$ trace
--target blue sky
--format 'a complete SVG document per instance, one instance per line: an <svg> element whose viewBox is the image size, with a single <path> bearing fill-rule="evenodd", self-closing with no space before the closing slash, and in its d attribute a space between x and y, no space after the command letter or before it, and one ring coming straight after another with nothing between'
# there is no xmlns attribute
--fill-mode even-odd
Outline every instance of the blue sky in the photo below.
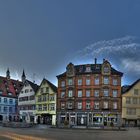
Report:
<svg viewBox="0 0 140 140"><path fill-rule="evenodd" d="M124 71L123 84L130 84L139 78L140 78L140 32L139 28L140 22L140 1L138 0L87 0L15 0L1 0L0 3L0 67L1 69L0 74L5 76L5 72L8 66L11 72L11 76L19 79L24 67L26 74L29 79L38 81L44 77L57 84L56 74L57 75L65 71L65 67L69 62L73 62L74 64L87 63L93 63L95 57L97 57L99 63L101 63L103 58L108 59L115 68L123 72Z"/></svg>

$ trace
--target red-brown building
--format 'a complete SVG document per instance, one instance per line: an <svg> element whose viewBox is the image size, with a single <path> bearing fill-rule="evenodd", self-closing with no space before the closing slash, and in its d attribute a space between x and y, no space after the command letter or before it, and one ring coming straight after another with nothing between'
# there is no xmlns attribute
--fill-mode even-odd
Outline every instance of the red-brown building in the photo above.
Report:
<svg viewBox="0 0 140 140"><path fill-rule="evenodd" d="M57 107L57 122L58 126L60 126L67 123L70 126L79 126L81 125L83 126L110 125L112 121L115 125L120 124L121 110L121 78L124 74L114 69L108 61L104 59L102 64L97 64L97 59L95 59L95 64L73 65L75 64L69 63L66 68L66 72L57 76L58 80L58 84Z"/></svg>

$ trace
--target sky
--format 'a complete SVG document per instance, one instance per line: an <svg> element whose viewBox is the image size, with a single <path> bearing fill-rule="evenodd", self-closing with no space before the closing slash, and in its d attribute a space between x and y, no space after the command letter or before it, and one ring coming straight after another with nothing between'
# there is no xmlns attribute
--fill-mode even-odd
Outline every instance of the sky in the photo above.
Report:
<svg viewBox="0 0 140 140"><path fill-rule="evenodd" d="M114 68L124 73L122 81L122 85L131 84L140 78L140 32L139 28L140 22L140 0L19 0L0 0L0 75L4 76L8 67L11 73L11 78L20 79L23 70L24 68L27 78L39 84L42 79L46 78L56 85L57 85L57 80L56 75L63 73L66 69L66 65L70 62L76 65L79 64L94 63L94 58L96 57L98 63L102 63L102 59L104 58L108 60Z"/></svg>

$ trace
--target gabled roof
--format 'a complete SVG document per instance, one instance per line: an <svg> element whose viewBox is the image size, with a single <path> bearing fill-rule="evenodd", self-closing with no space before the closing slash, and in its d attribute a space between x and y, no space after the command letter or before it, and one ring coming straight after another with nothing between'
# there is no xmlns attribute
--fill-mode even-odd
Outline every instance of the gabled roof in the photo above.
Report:
<svg viewBox="0 0 140 140"><path fill-rule="evenodd" d="M40 87L36 84L28 80L26 80L25 82L26 85L26 81L28 82L34 91L35 93L38 89Z"/></svg>
<svg viewBox="0 0 140 140"><path fill-rule="evenodd" d="M127 87L123 86L122 87L122 94L124 94L130 90L139 82L140 82L140 79L136 80L132 85L125 86ZM125 90L123 89L126 88Z"/></svg>
<svg viewBox="0 0 140 140"><path fill-rule="evenodd" d="M57 93L57 87L49 81L48 80L44 78L41 83L40 86L41 88L41 86L44 81L47 82L47 83L54 92Z"/></svg>
<svg viewBox="0 0 140 140"><path fill-rule="evenodd" d="M0 94L0 96L12 97L16 98L20 91L23 85L24 84L20 81L12 79L8 79L7 77L0 76L0 92L1 90L2 94ZM9 95L10 92L11 95Z"/></svg>
<svg viewBox="0 0 140 140"><path fill-rule="evenodd" d="M102 70L101 72L102 68L102 64L86 64L82 65L74 65L75 73L75 75L88 74L101 74ZM111 74L114 75L118 75L123 76L123 73L118 71L112 67L111 68ZM65 77L66 76L66 72L63 73L59 75L57 75L57 78L61 77ZM91 71L90 72L86 72L86 67L89 66L91 67Z"/></svg>

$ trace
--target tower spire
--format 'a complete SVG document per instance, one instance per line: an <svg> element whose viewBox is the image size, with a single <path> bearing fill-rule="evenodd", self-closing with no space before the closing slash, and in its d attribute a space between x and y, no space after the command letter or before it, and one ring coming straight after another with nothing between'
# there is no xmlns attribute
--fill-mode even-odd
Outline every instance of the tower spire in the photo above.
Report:
<svg viewBox="0 0 140 140"><path fill-rule="evenodd" d="M10 72L8 67L6 74L7 79L10 79Z"/></svg>
<svg viewBox="0 0 140 140"><path fill-rule="evenodd" d="M24 83L26 79L26 74L25 76L24 68L23 70L22 77L21 78L23 83Z"/></svg>

